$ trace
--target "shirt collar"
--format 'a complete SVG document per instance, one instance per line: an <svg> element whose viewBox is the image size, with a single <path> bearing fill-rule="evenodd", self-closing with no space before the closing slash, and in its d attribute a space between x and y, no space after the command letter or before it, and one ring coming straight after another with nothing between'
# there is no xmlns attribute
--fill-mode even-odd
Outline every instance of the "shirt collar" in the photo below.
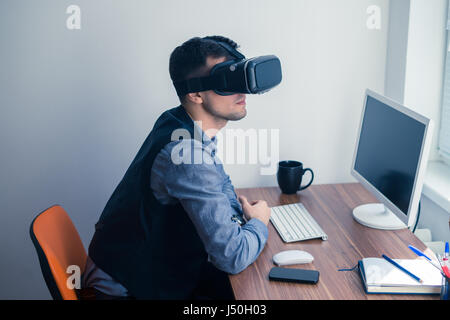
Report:
<svg viewBox="0 0 450 320"><path fill-rule="evenodd" d="M217 144L217 136L215 136L211 138L206 134L198 124L198 123L194 121L194 125L195 131L196 129L198 133L201 133L202 139L204 143L205 141L207 145L208 144L211 142L212 142L215 144Z"/></svg>
<svg viewBox="0 0 450 320"><path fill-rule="evenodd" d="M211 138L206 134L196 121L194 121L188 112L183 108L193 123L194 125L194 130L196 130L198 134L202 137L202 144L207 145L214 150L218 149L217 148L217 135Z"/></svg>

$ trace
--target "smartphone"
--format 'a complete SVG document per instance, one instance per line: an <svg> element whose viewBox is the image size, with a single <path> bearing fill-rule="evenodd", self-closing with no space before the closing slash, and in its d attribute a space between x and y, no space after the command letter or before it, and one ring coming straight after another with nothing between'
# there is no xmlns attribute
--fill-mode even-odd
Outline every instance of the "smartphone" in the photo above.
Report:
<svg viewBox="0 0 450 320"><path fill-rule="evenodd" d="M289 268L273 267L270 271L269 275L269 279L275 281L293 282L302 283L316 284L319 279L319 271L314 270L296 269Z"/></svg>

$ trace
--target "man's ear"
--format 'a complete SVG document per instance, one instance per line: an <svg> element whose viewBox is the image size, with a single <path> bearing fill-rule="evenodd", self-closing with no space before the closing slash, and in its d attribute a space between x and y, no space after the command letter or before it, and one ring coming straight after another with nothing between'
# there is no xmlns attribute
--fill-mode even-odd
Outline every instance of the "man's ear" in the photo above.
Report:
<svg viewBox="0 0 450 320"><path fill-rule="evenodd" d="M201 104L203 103L203 99L199 92L195 92L197 93L189 93L187 94L185 99L190 102L194 103L195 104Z"/></svg>

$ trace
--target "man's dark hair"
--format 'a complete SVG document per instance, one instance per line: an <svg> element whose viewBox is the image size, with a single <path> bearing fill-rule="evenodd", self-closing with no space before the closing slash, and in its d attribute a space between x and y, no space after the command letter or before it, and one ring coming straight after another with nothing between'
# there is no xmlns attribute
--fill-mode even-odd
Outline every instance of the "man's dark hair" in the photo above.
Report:
<svg viewBox="0 0 450 320"><path fill-rule="evenodd" d="M216 58L225 57L227 61L234 58L229 52L220 45L216 41L224 42L236 50L239 46L233 41L228 38L221 36L210 36L202 38L195 37L183 43L182 45L175 48L170 57L169 66L169 70L172 81L182 81L197 77L209 76L209 70L205 68L206 66L206 61L208 57ZM185 96L179 96L180 100L183 102Z"/></svg>

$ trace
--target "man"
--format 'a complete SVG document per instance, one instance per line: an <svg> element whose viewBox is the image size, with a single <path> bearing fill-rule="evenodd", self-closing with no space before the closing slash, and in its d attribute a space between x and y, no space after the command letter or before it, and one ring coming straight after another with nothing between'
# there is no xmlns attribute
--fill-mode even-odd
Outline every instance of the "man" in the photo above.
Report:
<svg viewBox="0 0 450 320"><path fill-rule="evenodd" d="M270 210L266 202L261 200L251 203L244 197L237 198L230 180L216 156L216 133L230 121L240 120L246 116L245 94L220 95L211 90L180 95L181 106L163 112L108 202L96 226L96 231L89 247L89 257L83 277L83 286L94 288L98 298L195 299L199 298L234 299L227 275L239 273L256 260L267 240ZM190 39L171 53L169 71L173 81L180 81L209 75L215 65L234 58L217 41L224 42L235 49L238 45L225 37L214 36ZM183 129L190 137L173 141L173 133Z"/></svg>

